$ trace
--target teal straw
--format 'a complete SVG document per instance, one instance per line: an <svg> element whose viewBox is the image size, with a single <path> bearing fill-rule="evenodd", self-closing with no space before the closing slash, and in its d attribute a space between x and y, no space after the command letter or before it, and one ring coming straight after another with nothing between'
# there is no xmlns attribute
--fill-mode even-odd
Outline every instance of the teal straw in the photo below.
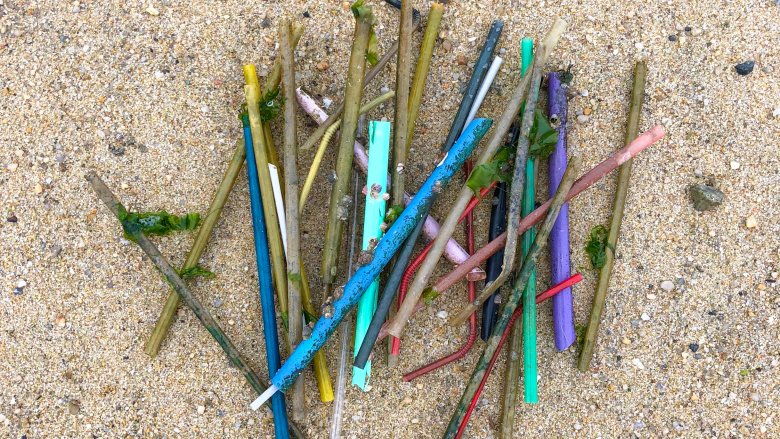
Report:
<svg viewBox="0 0 780 439"><path fill-rule="evenodd" d="M371 121L369 125L369 143L365 209L363 229L362 251L371 251L372 240L379 240L382 236L381 225L385 218L386 202L384 195L387 191L387 180L391 126L390 122ZM365 337L376 309L378 296L379 278L377 277L363 295L358 303L353 358L357 355ZM365 391L369 380L372 362L368 361L362 369L353 366L352 373L352 383Z"/></svg>
<svg viewBox="0 0 780 439"><path fill-rule="evenodd" d="M524 365L523 369L524 381L524 402L533 404L538 403L537 370L537 345L536 334L537 330L536 313L536 270L534 269L531 274L523 294L523 353ZM530 214L535 208L535 159L529 156L526 165L526 177L521 212L522 217ZM529 38L523 38L521 45L522 68L521 75L525 75L527 68L533 56L533 40ZM527 254L535 238L535 229L531 228L522 235L522 253L523 257Z"/></svg>

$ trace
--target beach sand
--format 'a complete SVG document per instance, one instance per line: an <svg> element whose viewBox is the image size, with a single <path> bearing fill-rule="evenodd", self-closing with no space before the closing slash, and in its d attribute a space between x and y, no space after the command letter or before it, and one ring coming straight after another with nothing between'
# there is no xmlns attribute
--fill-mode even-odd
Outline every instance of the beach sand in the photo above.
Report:
<svg viewBox="0 0 780 439"><path fill-rule="evenodd" d="M90 190L83 174L95 169L130 210L205 211L242 133L237 111L244 99L241 64L254 63L266 74L276 55L276 30L281 17L293 18L307 27L296 53L298 83L316 97L340 102L354 21L346 3L338 1L174 1L83 2L0 0L0 388L0 437L273 437L270 416L247 409L255 395L189 309L181 309L159 356L152 360L142 351L169 288L140 249L123 238L120 225ZM410 157L407 187L416 189L433 167L491 20L506 21L497 52L506 60L480 116L498 118L518 78L520 38L541 38L558 15L571 23L548 64L549 70L573 66L571 114L590 113L586 121L572 123L568 145L588 169L622 145L634 61L645 58L650 69L640 128L663 123L668 136L636 159L618 253L594 361L588 374L576 370L576 347L558 354L553 345L549 302L539 306L539 405L517 405L516 437L780 437L780 293L776 286L780 265L780 51L780 7L772 0L707 2L503 1L474 0L447 5ZM481 340L464 360L407 384L400 375L452 351L466 341L466 328L450 329L436 311L454 312L465 302L465 285L460 283L414 319L406 331L399 367L390 371L384 364L384 346L375 358L370 392L348 389L344 438L424 438L441 436L483 346ZM266 375L246 176L243 170L201 262L216 278L192 281L192 289L260 373ZM586 324L597 277L583 249L591 227L609 222L615 179L614 173L570 203L572 263L586 278L574 291L576 323ZM304 260L319 305L319 264L329 187L321 172L302 221ZM471 420L466 437L489 438L497 436L504 362L502 357ZM331 406L319 402L313 375L306 375L308 416L302 424L309 438L327 438ZM688 197L689 185L710 182L725 193L725 203L710 212L695 212ZM396 37L398 12L374 0L380 49L385 50ZM175 266L181 265L195 235L186 233L153 239ZM391 66L367 88L367 99L395 85ZM489 208L484 202L475 215L478 246L486 241ZM457 189L449 187L434 207L434 216L442 218ZM538 274L540 290L550 285L546 254ZM756 68L746 76L738 75L734 65L754 59ZM392 118L392 103L370 113L370 119ZM538 200L546 199L546 165L541 166ZM300 113L300 140L313 130L313 124ZM337 343L329 343L327 352L334 381ZM299 172L307 172L313 153L300 153ZM281 144L281 120L272 124L277 144ZM429 2L415 1L425 17ZM325 169L332 167L334 154L326 154ZM442 260L439 275L451 266Z"/></svg>

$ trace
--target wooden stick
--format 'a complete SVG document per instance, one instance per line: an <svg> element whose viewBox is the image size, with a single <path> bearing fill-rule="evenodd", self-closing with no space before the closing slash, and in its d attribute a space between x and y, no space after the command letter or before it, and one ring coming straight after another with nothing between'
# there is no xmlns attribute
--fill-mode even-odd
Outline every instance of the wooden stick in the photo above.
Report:
<svg viewBox="0 0 780 439"><path fill-rule="evenodd" d="M223 208L241 170L245 157L245 151L243 145L238 145L235 150L227 169L204 218L185 262L182 266L182 270L195 267L204 251L213 230L219 218ZM179 296L172 287L159 318L144 348L144 352L152 358L156 357L173 321L180 302Z"/></svg>
<svg viewBox="0 0 780 439"><path fill-rule="evenodd" d="M440 232L435 241L432 249L414 280L408 296L386 330L391 334L399 338L403 330L431 276L448 240L453 234L460 215L466 207L473 194L469 187L464 185L457 199L450 209L450 213L442 225ZM514 119L519 111L521 104L530 84L530 75L521 81L494 130L491 138L474 166L479 166L491 160L499 148ZM549 49L548 53L552 51L567 25L565 21L558 18L546 38L546 45ZM545 60L541 60L543 65Z"/></svg>
<svg viewBox="0 0 780 439"><path fill-rule="evenodd" d="M584 372L588 370L596 343L600 323L615 257L615 253L623 217L631 174L632 160L628 160L621 166L618 177L612 216L607 242L606 261L599 274L599 280L593 302L593 307L583 343L577 367ZM631 93L630 106L625 139L627 144L633 141L637 136L647 73L647 65L643 62L638 62L635 67L633 88Z"/></svg>
<svg viewBox="0 0 780 439"><path fill-rule="evenodd" d="M431 6L428 16L426 27L420 49L417 63L414 74L409 98L407 132L406 138L407 142L406 152L407 156L411 146L414 132L427 78L434 47L436 41L444 10L444 6L440 3L434 2Z"/></svg>
<svg viewBox="0 0 780 439"><path fill-rule="evenodd" d="M279 31L280 51L282 63L283 90L285 99L284 112L284 170L287 199L285 210L287 241L286 253L287 271L288 306L289 320L288 336L292 350L302 341L303 317L303 310L301 300L301 291L302 287L300 267L300 237L298 203L297 138L294 56L292 46L292 37L289 21L283 20L280 25ZM293 388L292 395L292 418L300 423L305 417L304 383L303 376L299 376Z"/></svg>
<svg viewBox="0 0 780 439"><path fill-rule="evenodd" d="M530 275L542 250L546 245L548 235L557 217L560 207L564 204L566 196L578 172L580 161L577 156L571 160L558 191L551 201L550 211L543 224L521 268L511 294L506 303L501 309L498 320L486 345L485 349L476 366L470 380L454 413L443 438L451 438L455 436L472 398L477 389L489 365L490 360L498 349L503 334L509 323L514 312L521 303L524 290Z"/></svg>
<svg viewBox="0 0 780 439"><path fill-rule="evenodd" d="M123 225L124 229L144 252L185 303L191 309L202 324L217 342L227 355L231 362L244 376L248 383L258 394L262 394L269 386L267 382L261 379L241 355L235 346L207 310L195 297L189 290L176 271L159 251L155 245L139 230ZM121 222L127 214L126 209L95 172L89 172L85 177L95 192L108 208ZM296 438L304 438L302 431L291 421L288 426Z"/></svg>
<svg viewBox="0 0 780 439"><path fill-rule="evenodd" d="M404 168L406 163L408 142L407 133L409 118L409 107L412 37L413 27L412 0L401 0L401 10L399 26L399 46L396 67L396 89L395 110L393 130L393 161L394 165L392 169L392 205L399 205L403 204L404 188Z"/></svg>
<svg viewBox="0 0 780 439"><path fill-rule="evenodd" d="M323 135L327 129L341 117L345 107L344 101L334 108L333 112L306 140L300 147L300 151L306 151L312 148ZM365 76L363 83L364 87L370 83L396 54L399 47L398 41L395 41L385 54L378 61L373 67ZM415 20L415 28L419 26L419 22Z"/></svg>
<svg viewBox="0 0 780 439"><path fill-rule="evenodd" d="M338 262L342 241L344 225L347 219L348 205L351 199L347 194L351 178L353 159L353 150L356 134L359 111L362 98L364 74L369 37L374 18L370 8L366 6L363 13L356 17L355 29L345 89L345 106L339 145L335 167L336 180L333 184L329 205L327 226L324 243L321 276L327 294L331 289L336 280L338 272Z"/></svg>

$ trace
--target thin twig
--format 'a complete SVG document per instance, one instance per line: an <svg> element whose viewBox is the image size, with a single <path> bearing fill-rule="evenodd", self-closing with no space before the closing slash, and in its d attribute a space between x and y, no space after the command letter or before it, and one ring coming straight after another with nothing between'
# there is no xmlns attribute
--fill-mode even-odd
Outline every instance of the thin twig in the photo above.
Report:
<svg viewBox="0 0 780 439"><path fill-rule="evenodd" d="M522 216L522 203L525 186L526 174L526 165L530 143L529 135L533 122L544 65L542 61L547 58L548 49L542 45L537 50L534 58L530 88L524 109L516 153L513 178L511 184L509 199L507 242L504 249L504 256L501 273L494 281L486 285L477 297L483 298L480 303L485 300L503 285L513 271L515 262L517 258L518 243L520 236L517 232L517 227ZM461 316L456 316L454 322L461 322L466 319Z"/></svg>
<svg viewBox="0 0 780 439"><path fill-rule="evenodd" d="M243 145L238 145L235 150L227 169L199 229L194 242L185 262L182 267L183 270L196 266L207 244L211 234L219 218L223 208L241 170L245 157L245 151ZM145 352L152 358L156 357L173 321L180 302L179 295L171 289L159 318L144 348Z"/></svg>
<svg viewBox="0 0 780 439"><path fill-rule="evenodd" d="M426 286L444 249L445 243L453 235L458 218L467 205L473 194L469 187L464 185L457 199L450 208L450 213L442 225L440 232L435 241L431 252L415 278L408 298L401 306L397 314L388 327L388 332L399 338L415 306ZM521 81L495 128L491 139L484 148L475 166L479 166L491 160L499 148L514 119L519 111L521 104L530 84L530 75ZM552 51L566 26L566 22L558 18L546 38L546 46ZM544 60L540 60L544 64Z"/></svg>
<svg viewBox="0 0 780 439"><path fill-rule="evenodd" d="M393 167L391 171L392 175L392 205L399 205L403 204L404 188L404 168L407 156L408 132L407 132L409 112L410 82L413 23L412 0L401 0L401 6L399 26L399 46L396 65L396 83L395 110L393 130Z"/></svg>
<svg viewBox="0 0 780 439"><path fill-rule="evenodd" d="M424 33L414 74L409 97L407 132L407 141L406 154L408 155L412 142L412 140L428 74L434 46L436 41L444 10L444 6L440 3L434 2L431 6L427 19L426 29Z"/></svg>
<svg viewBox="0 0 780 439"><path fill-rule="evenodd" d="M177 272L149 239L139 230L122 225L125 230L151 260L156 267L178 294L220 346L227 355L231 362L244 376L250 386L260 395L265 391L269 384L260 378L241 355L235 346L207 310L193 295L179 276ZM85 176L91 187L112 213L121 221L128 214L126 209L95 172L90 172ZM296 437L303 438L302 432L294 423L289 422L290 429ZM270 408L266 408L270 413Z"/></svg>
<svg viewBox="0 0 780 439"><path fill-rule="evenodd" d="M330 292L338 274L338 261L342 240L344 225L346 221L350 198L347 194L352 170L354 140L355 142L360 103L362 98L364 74L369 37L374 18L370 8L366 7L365 12L356 17L355 30L345 89L345 106L339 145L334 173L336 178L332 188L328 213L328 219L323 252L321 275L326 293Z"/></svg>
<svg viewBox="0 0 780 439"><path fill-rule="evenodd" d="M273 193L268 158L265 153L267 150L264 132L259 112L259 103L260 95L255 66L250 64L242 66L246 82L245 91L247 106L259 177L264 213L268 230L268 240L271 253L274 284L277 292L278 305L284 328L288 329L287 288L287 281L283 243L278 225L279 221L275 206L275 201Z"/></svg>
<svg viewBox="0 0 780 439"><path fill-rule="evenodd" d="M578 363L578 368L583 372L588 370L596 343L598 331L607 293L624 211L631 174L632 160L628 160L621 166L618 177L612 216L607 242L606 261L599 274L599 278L589 322ZM638 62L635 67L633 88L631 93L630 106L625 139L626 143L632 142L637 136L647 73L647 65L643 62Z"/></svg>
<svg viewBox="0 0 780 439"><path fill-rule="evenodd" d="M289 323L288 336L292 350L302 340L303 312L301 301L301 292L302 286L300 270L300 239L298 203L297 197L298 189L297 155L295 81L294 58L290 25L289 21L283 20L279 29L280 51L282 61L283 93L285 98L284 113L284 170L287 199L285 206L285 213L287 237L286 259L287 265L287 278ZM305 417L304 378L300 376L294 386L292 394L292 418L300 423Z"/></svg>

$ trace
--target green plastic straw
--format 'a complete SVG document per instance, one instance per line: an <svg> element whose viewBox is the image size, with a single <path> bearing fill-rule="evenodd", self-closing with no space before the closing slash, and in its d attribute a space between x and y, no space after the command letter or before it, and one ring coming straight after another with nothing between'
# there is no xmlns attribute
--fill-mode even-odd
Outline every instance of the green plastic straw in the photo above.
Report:
<svg viewBox="0 0 780 439"><path fill-rule="evenodd" d="M369 125L369 146L365 209L363 229L362 250L370 253L382 234L380 227L385 218L386 202L384 195L387 190L387 180L391 126L390 122L372 121ZM358 303L353 358L357 355L372 319L376 309L379 285L378 277L370 286ZM370 361L362 368L353 367L352 383L365 391L370 377L371 365Z"/></svg>
<svg viewBox="0 0 780 439"><path fill-rule="evenodd" d="M538 403L537 380L537 356L536 333L536 270L534 269L531 273L523 295L523 323L522 328L523 332L524 386L524 402L529 403ZM531 213L535 208L535 160L530 156L526 163L526 180L524 190L523 201L521 207L521 215L525 216ZM533 56L533 39L525 38L521 42L522 63L526 68L521 70L521 75L525 75L525 70L530 63ZM535 229L531 228L522 236L522 251L523 257L527 254L535 238Z"/></svg>
<svg viewBox="0 0 780 439"><path fill-rule="evenodd" d="M526 326L524 321L522 325L513 325L510 332L509 345L510 353L507 357L507 364L505 372L505 384L502 405L500 435L505 438L507 431L510 437L514 422L515 412L520 376L523 370L521 359L526 359L527 355L520 356L524 346L528 346L524 342L523 331ZM526 181L520 213L524 216L534 209L534 195L533 191L535 175L534 168L535 164L533 160L529 158L526 163ZM533 40L525 37L521 42L521 78L525 76L530 65L533 60ZM535 237L535 229L531 228L522 237L522 256L526 256ZM535 269L530 276L524 292L523 301L529 293L535 293ZM536 379L533 380L534 390L536 387ZM525 302L523 316L524 320L526 307ZM525 378L525 389L529 380ZM535 302L533 315L535 321ZM524 112L524 106L520 112Z"/></svg>

